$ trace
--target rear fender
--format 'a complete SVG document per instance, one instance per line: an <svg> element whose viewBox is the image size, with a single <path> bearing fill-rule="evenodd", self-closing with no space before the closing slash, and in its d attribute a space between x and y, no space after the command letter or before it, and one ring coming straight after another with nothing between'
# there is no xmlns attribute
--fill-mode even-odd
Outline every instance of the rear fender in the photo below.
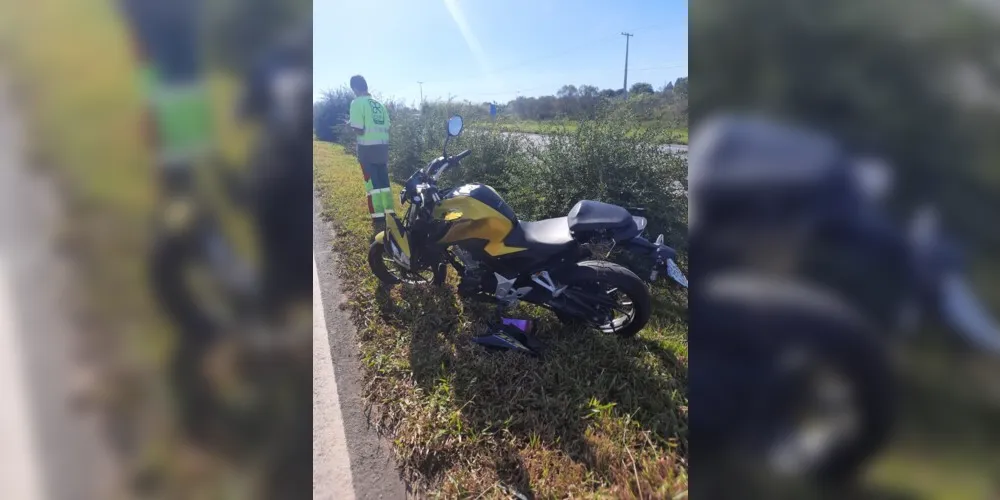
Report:
<svg viewBox="0 0 1000 500"><path fill-rule="evenodd" d="M688 286L687 279L680 270L675 261L676 257L676 250L662 243L662 234L655 242L650 242L642 237L636 237L625 242L624 246L633 253L644 256L652 259L653 271L649 278L649 281L655 281L660 274L665 274L673 280L686 288Z"/></svg>

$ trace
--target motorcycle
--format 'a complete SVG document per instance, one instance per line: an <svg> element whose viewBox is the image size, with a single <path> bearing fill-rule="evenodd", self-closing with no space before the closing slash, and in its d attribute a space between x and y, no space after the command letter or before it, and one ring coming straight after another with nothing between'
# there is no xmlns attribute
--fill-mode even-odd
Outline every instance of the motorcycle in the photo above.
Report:
<svg viewBox="0 0 1000 500"><path fill-rule="evenodd" d="M653 243L641 236L648 220L616 205L586 200L578 202L566 216L538 221L522 221L491 186L473 183L450 189L438 188L438 179L447 169L455 167L472 152L468 150L449 156L448 142L462 133L463 121L457 114L447 121L447 134L442 155L415 172L407 180L400 195L400 203L407 207L402 218L387 213L386 230L378 233L370 246L368 258L372 271L384 285L433 283L442 284L449 265L460 275L459 296L495 301L500 311L523 301L551 309L563 321L580 320L598 330L626 337L636 335L648 322L651 311L650 293L645 282L628 268L604 260L615 246L622 246L653 261L653 270L649 278L653 282L662 272L685 289L688 281L675 262L676 251L663 243L663 234Z"/></svg>

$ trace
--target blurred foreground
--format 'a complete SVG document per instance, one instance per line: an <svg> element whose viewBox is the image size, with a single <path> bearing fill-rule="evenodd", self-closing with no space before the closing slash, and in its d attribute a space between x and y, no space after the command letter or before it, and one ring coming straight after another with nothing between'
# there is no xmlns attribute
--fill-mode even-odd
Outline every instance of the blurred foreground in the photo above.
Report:
<svg viewBox="0 0 1000 500"><path fill-rule="evenodd" d="M0 495L6 498L297 498L311 495L311 394L309 318L311 232L311 74L310 3L297 2L179 1L72 2L55 0L27 4L0 3L0 75L14 86L4 95L0 123L4 144L23 136L23 148L5 147L0 166L4 217L0 218L0 347L11 359L4 366L4 424L5 462L18 465L4 485L40 488L34 497L26 488Z"/></svg>
<svg viewBox="0 0 1000 500"><path fill-rule="evenodd" d="M1000 9L968 2L759 1L711 0L692 5L692 138L690 156L691 335L690 340L691 470L693 498L993 498L1000 493L1000 334L994 318L1000 313L1000 233L996 230L1000 209L1000 152L995 132L1000 122Z"/></svg>

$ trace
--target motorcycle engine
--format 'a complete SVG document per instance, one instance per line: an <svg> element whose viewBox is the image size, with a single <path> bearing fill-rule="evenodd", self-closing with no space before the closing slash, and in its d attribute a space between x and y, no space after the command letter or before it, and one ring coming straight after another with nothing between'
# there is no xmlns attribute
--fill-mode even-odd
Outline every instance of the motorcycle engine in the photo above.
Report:
<svg viewBox="0 0 1000 500"><path fill-rule="evenodd" d="M467 251L456 246L451 249L452 253L458 258L464 268L464 272L458 286L458 291L460 295L466 296L477 295L483 286L484 276L488 275L480 265L480 261Z"/></svg>

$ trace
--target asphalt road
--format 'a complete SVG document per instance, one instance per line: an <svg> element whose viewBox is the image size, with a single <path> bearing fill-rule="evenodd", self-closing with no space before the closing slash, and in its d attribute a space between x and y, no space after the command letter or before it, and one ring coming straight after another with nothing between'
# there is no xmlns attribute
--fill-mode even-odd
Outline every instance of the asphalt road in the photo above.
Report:
<svg viewBox="0 0 1000 500"><path fill-rule="evenodd" d="M530 133L515 133L526 138L537 145L544 146L549 138L548 136ZM662 145L660 149L667 152L671 152L686 155L688 150L688 145L672 144Z"/></svg>
<svg viewBox="0 0 1000 500"><path fill-rule="evenodd" d="M322 219L320 201L314 197L313 225L314 255L314 344L314 396L313 425L314 431L313 498L325 500L384 500L407 499L408 491L395 465L389 443L379 437L369 425L362 393L362 370L357 348L356 330L348 311L342 307L347 300L340 282L336 255L331 250L331 243L336 236L331 225Z"/></svg>
<svg viewBox="0 0 1000 500"><path fill-rule="evenodd" d="M29 500L44 499L86 500L107 497L112 471L111 455L102 444L96 417L75 411L70 404L76 383L84 372L74 356L75 344L81 337L75 332L66 307L69 292L67 267L54 248L59 219L58 199L48 182L28 166L23 130L8 81L0 73L0 498Z"/></svg>

